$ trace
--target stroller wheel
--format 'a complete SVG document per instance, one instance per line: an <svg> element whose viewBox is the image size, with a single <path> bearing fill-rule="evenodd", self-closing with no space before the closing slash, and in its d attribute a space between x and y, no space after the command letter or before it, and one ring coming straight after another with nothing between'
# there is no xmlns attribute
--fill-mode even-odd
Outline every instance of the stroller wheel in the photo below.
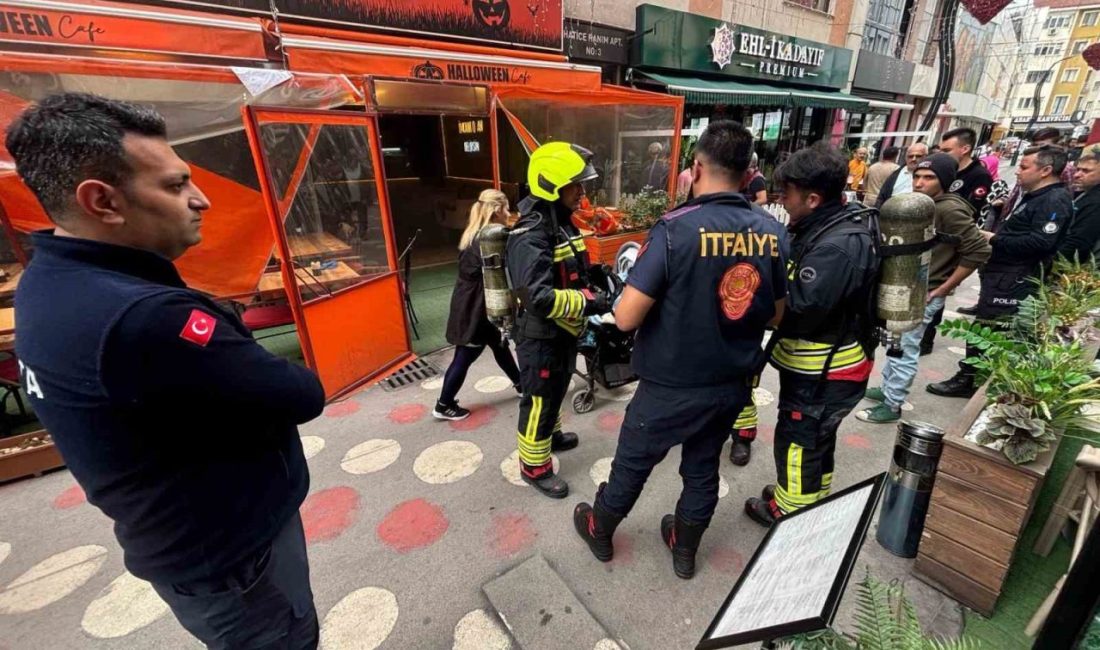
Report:
<svg viewBox="0 0 1100 650"><path fill-rule="evenodd" d="M595 397L593 392L586 389L578 390L574 395L572 403L574 411L579 414L590 412L594 407L595 401Z"/></svg>

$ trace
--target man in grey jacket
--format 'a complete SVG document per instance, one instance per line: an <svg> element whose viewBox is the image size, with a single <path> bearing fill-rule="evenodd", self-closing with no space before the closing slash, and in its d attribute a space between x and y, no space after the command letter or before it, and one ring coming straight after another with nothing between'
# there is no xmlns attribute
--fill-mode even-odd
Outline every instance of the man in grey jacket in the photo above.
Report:
<svg viewBox="0 0 1100 650"><path fill-rule="evenodd" d="M891 423L897 421L916 375L922 336L938 311L942 309L947 296L991 256L991 247L978 228L972 216L973 210L969 202L958 194L946 191L956 180L957 162L945 152L930 155L919 163L913 175L914 191L925 194L935 201L934 225L937 232L952 236L952 243L940 242L933 248L929 273L929 289L922 325L902 336L902 357L887 357L883 370L882 387L867 389L866 398L879 403L858 413L856 418L869 423Z"/></svg>

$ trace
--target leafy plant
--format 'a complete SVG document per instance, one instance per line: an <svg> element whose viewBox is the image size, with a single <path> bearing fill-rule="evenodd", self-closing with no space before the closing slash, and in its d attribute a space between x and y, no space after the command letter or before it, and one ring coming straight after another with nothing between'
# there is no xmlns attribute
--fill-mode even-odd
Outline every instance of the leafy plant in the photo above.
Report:
<svg viewBox="0 0 1100 650"><path fill-rule="evenodd" d="M1021 464L1035 460L1040 452L1047 451L1056 438L1048 423L1043 419L1034 417L1030 407L1017 403L997 403L990 407L988 422L978 434L976 442L983 445L990 445L999 441L1003 443L1002 450L1006 457L1015 464Z"/></svg>
<svg viewBox="0 0 1100 650"><path fill-rule="evenodd" d="M635 195L623 201L622 210L625 217L622 221L622 231L649 229L660 217L667 212L670 206L670 198L667 191L653 188L647 186Z"/></svg>
<svg viewBox="0 0 1100 650"><path fill-rule="evenodd" d="M976 641L959 639L949 641L926 638L923 633L912 604L905 595L903 587L895 582L884 583L877 580L868 573L857 587L856 635L853 639L830 629L791 637L780 642L779 647L791 650L973 650L980 647Z"/></svg>

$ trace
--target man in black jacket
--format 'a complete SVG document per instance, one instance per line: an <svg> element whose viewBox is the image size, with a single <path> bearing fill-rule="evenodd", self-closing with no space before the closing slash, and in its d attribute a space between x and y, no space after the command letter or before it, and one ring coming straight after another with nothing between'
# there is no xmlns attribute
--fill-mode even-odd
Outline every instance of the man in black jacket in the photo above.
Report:
<svg viewBox="0 0 1100 650"><path fill-rule="evenodd" d="M977 139L977 133L971 128L958 128L945 133L941 140L941 151L955 158L959 168L955 180L946 190L958 194L970 203L974 210L973 218L978 219L985 204L993 181L990 173L983 163L973 156Z"/></svg>
<svg viewBox="0 0 1100 650"><path fill-rule="evenodd" d="M992 246L992 254L981 274L981 286L976 318L994 323L1016 313L1020 301L1033 294L1037 286L1034 279L1040 276L1056 253L1073 214L1073 199L1059 178L1067 162L1065 150L1052 144L1025 149L1017 174L1017 179L1024 192L1020 202L995 234L982 231ZM927 390L933 394L951 397L970 397L975 391L975 368L964 360L955 376L945 381L928 385ZM978 356L980 351L968 345L967 358Z"/></svg>
<svg viewBox="0 0 1100 650"><path fill-rule="evenodd" d="M532 194L518 204L521 215L507 243L506 265L521 310L515 328L522 392L517 436L521 478L541 493L554 499L568 496L568 484L554 472L550 452L571 449L578 445L577 434L561 430L560 410L576 365L577 339L583 329L585 316L610 311L607 295L587 289L588 257L583 238L570 219L585 195L584 183L598 177L591 163L592 153L584 148L564 142L550 142L533 151L527 173Z"/></svg>
<svg viewBox="0 0 1100 650"><path fill-rule="evenodd" d="M309 476L296 426L319 415L325 399L322 387L314 373L265 352L235 315L184 284L171 261L201 241L200 226L209 201L192 182L189 168L168 145L164 120L154 111L89 95L66 94L49 97L24 112L9 128L6 143L20 174L57 228L34 234L35 257L23 275L15 297L19 332L16 344L24 386L36 412L90 502L112 519L128 571L151 583L184 627L211 648L315 648L319 637L299 507L308 491Z"/></svg>
<svg viewBox="0 0 1100 650"><path fill-rule="evenodd" d="M1085 261L1092 257L1100 258L1100 188L1100 145L1093 145L1086 148L1078 158L1074 178L1075 189L1078 193L1074 200L1074 218L1065 239L1059 249L1059 254L1067 259Z"/></svg>

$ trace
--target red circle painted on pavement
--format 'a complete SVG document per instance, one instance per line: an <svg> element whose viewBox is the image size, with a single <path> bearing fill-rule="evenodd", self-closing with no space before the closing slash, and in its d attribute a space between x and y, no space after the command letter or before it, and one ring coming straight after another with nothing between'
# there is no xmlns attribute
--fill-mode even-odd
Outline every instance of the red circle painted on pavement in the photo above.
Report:
<svg viewBox="0 0 1100 650"><path fill-rule="evenodd" d="M400 553L404 553L433 544L443 536L450 525L442 508L424 499L416 499L403 502L390 511L377 527L377 535L383 543Z"/></svg>
<svg viewBox="0 0 1100 650"><path fill-rule="evenodd" d="M606 433L615 434L619 433L625 417L625 413L621 411L609 411L600 414L597 419L597 425L600 430Z"/></svg>
<svg viewBox="0 0 1100 650"><path fill-rule="evenodd" d="M757 429L757 440L761 441L769 445L774 444L774 439L775 427L771 425L758 424Z"/></svg>
<svg viewBox="0 0 1100 650"><path fill-rule="evenodd" d="M54 509L66 509L78 506L86 502L86 495L82 488L78 485L74 485L58 495L53 502Z"/></svg>
<svg viewBox="0 0 1100 650"><path fill-rule="evenodd" d="M538 534L528 516L520 513L498 513L493 516L492 526L490 533L489 545L492 552L498 556L505 557L514 555L531 547L537 538Z"/></svg>
<svg viewBox="0 0 1100 650"><path fill-rule="evenodd" d="M360 406L359 402L350 399L342 402L335 403L326 408L324 412L324 416L334 418L345 417L360 411Z"/></svg>
<svg viewBox="0 0 1100 650"><path fill-rule="evenodd" d="M873 445L871 440L861 435L855 434L850 434L843 437L842 441L846 446L857 449L865 449L863 450L871 449Z"/></svg>
<svg viewBox="0 0 1100 650"><path fill-rule="evenodd" d="M616 565L625 565L633 563L634 557L634 541L632 537L620 534L613 537L613 543L614 555L611 564Z"/></svg>
<svg viewBox="0 0 1100 650"><path fill-rule="evenodd" d="M709 562L714 569L722 573L729 575L738 575L743 571L745 563L743 555L735 549L730 547L719 547L711 550L708 557Z"/></svg>
<svg viewBox="0 0 1100 650"><path fill-rule="evenodd" d="M931 382L937 382L944 381L948 377L943 373L933 369L923 369L920 373L923 378Z"/></svg>
<svg viewBox="0 0 1100 650"><path fill-rule="evenodd" d="M469 417L463 420L455 421L450 421L451 428L457 431L472 431L483 427L496 417L498 412L496 408L490 405L478 404L474 404L469 407L471 413Z"/></svg>
<svg viewBox="0 0 1100 650"><path fill-rule="evenodd" d="M417 422L427 414L427 407L422 404L412 403L397 406L391 410L388 416L389 420L398 424L409 424Z"/></svg>
<svg viewBox="0 0 1100 650"><path fill-rule="evenodd" d="M325 541L335 539L345 532L355 521L359 507L360 495L355 489L344 485L320 491L307 496L300 509L307 542Z"/></svg>

